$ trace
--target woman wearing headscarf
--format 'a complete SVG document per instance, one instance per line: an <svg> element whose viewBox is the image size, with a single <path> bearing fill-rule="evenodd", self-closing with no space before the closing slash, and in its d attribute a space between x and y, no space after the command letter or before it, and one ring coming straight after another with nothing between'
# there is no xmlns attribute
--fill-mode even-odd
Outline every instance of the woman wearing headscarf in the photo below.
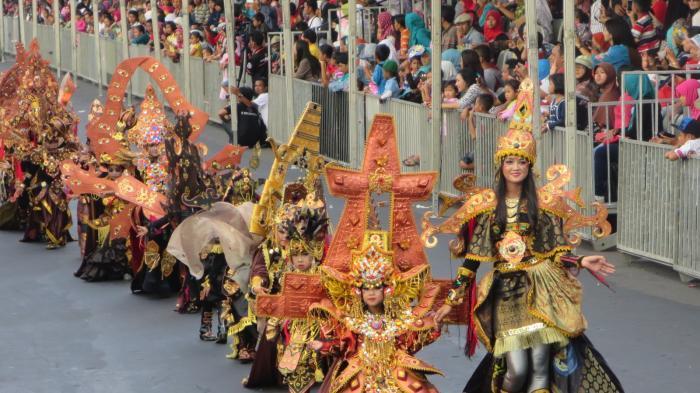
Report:
<svg viewBox="0 0 700 393"><path fill-rule="evenodd" d="M406 26L410 33L409 43L409 47L416 45L421 45L426 48L429 48L431 43L430 38L430 32L425 27L424 21L422 19L417 13L408 13L405 18L405 22Z"/></svg>
<svg viewBox="0 0 700 393"><path fill-rule="evenodd" d="M393 27L392 16L390 13L385 11L378 14L378 20L377 35L378 45L386 45L390 49L390 53L388 60L399 62L397 54L398 44L397 46L396 32Z"/></svg>
<svg viewBox="0 0 700 393"><path fill-rule="evenodd" d="M498 10L492 10L487 13L486 20L483 30L484 30L484 38L487 43L491 43L497 40L507 38L505 34L504 27L504 23L502 15Z"/></svg>
<svg viewBox="0 0 700 393"><path fill-rule="evenodd" d="M682 112L682 107L688 107L689 111L689 116L696 120L700 119L700 108L699 110L696 103L699 97L698 90L700 87L700 81L693 79L689 79L677 85L674 94L676 100L674 115Z"/></svg>
<svg viewBox="0 0 700 393"><path fill-rule="evenodd" d="M575 59L576 90L576 94L587 99L590 102L597 102L599 93L597 85L593 82L592 63L589 56L581 55Z"/></svg>
<svg viewBox="0 0 700 393"><path fill-rule="evenodd" d="M594 70L594 80L600 91L600 96L598 102L602 103L619 101L620 95L620 91L617 85L615 68L610 63L600 63ZM614 105L602 106L597 107L593 115L593 121L602 129L608 129L613 127L615 114Z"/></svg>

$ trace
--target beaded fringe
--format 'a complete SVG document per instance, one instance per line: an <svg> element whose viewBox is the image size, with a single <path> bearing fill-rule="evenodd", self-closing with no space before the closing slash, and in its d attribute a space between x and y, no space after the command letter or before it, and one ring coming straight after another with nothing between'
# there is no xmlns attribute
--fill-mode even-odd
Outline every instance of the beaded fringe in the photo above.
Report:
<svg viewBox="0 0 700 393"><path fill-rule="evenodd" d="M494 357L502 357L505 353L513 351L531 348L538 345L558 343L564 345L568 343L568 339L560 332L556 329L551 327L547 327L535 331L496 339L494 347Z"/></svg>

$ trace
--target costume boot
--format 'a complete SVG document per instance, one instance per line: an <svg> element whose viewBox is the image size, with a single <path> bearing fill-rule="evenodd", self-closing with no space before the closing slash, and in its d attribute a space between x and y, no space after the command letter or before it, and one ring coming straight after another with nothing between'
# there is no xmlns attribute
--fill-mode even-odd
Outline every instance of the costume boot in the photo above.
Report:
<svg viewBox="0 0 700 393"><path fill-rule="evenodd" d="M212 312L202 312L201 322L200 331L199 329L200 334L199 336L201 341L214 341L218 338L212 333Z"/></svg>
<svg viewBox="0 0 700 393"><path fill-rule="evenodd" d="M227 344L227 328L226 324L221 316L222 312L222 308L220 304L217 308L217 337L216 344Z"/></svg>

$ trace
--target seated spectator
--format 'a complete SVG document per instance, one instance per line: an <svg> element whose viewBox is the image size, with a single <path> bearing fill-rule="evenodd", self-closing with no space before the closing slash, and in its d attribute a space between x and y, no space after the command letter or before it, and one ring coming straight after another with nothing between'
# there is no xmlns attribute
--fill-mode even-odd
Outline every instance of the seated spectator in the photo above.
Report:
<svg viewBox="0 0 700 393"><path fill-rule="evenodd" d="M325 64L325 70L328 75L332 78L336 74L337 68L332 61L334 50L332 46L327 44L320 45L320 58L319 60L321 64Z"/></svg>
<svg viewBox="0 0 700 393"><path fill-rule="evenodd" d="M502 82L500 78L500 72L495 64L490 47L487 45L483 44L475 47L474 50L478 55L481 68L483 71L484 81L487 87L492 91L496 91L501 86Z"/></svg>
<svg viewBox="0 0 700 393"><path fill-rule="evenodd" d="M404 61L408 59L408 53L410 46L409 44L410 40L410 32L407 28L405 23L405 19L404 15L394 15L392 21L394 31L398 32L400 38L398 48L399 52L398 57L400 61Z"/></svg>
<svg viewBox="0 0 700 393"><path fill-rule="evenodd" d="M456 49L458 44L457 28L454 24L455 15L455 11L453 7L449 6L442 6L441 11L441 26L442 30L441 37L441 45L442 51L450 49Z"/></svg>
<svg viewBox="0 0 700 393"><path fill-rule="evenodd" d="M564 81L564 74L554 74L549 76L550 81L549 86L549 109L546 121L543 126L543 132L552 130L556 127L563 127L565 118L565 107L564 94L565 90Z"/></svg>
<svg viewBox="0 0 700 393"><path fill-rule="evenodd" d="M420 85L421 79L414 77L404 66L403 71L404 88L402 93L399 98L400 99L406 101L415 103L420 104L424 102L422 93L420 89Z"/></svg>
<svg viewBox="0 0 700 393"><path fill-rule="evenodd" d="M265 17L261 12L257 12L254 16L252 20L252 27L253 31L257 31L263 34L263 35L267 35L268 31L268 27L265 23Z"/></svg>
<svg viewBox="0 0 700 393"><path fill-rule="evenodd" d="M383 74L383 78L385 82L384 86L384 90L380 97L380 101L383 102L390 98L398 98L400 94L400 90L398 80L398 65L395 61L389 60L383 64L382 68Z"/></svg>
<svg viewBox="0 0 700 393"><path fill-rule="evenodd" d="M406 27L410 33L408 45L410 48L416 45L420 45L425 48L429 48L431 43L430 38L430 33L425 27L424 21L418 14L414 13L410 13L406 15L405 20Z"/></svg>
<svg viewBox="0 0 700 393"><path fill-rule="evenodd" d="M491 113L498 114L504 111L508 111L512 109L516 102L516 99L518 94L518 90L520 86L520 82L516 79L510 79L505 81L503 90L502 97L499 97L500 105L496 107L492 108Z"/></svg>
<svg viewBox="0 0 700 393"><path fill-rule="evenodd" d="M398 46L396 41L395 32L393 28L392 17L390 13L385 11L378 14L377 38L378 40L378 45L384 45L388 47L390 51L388 59L399 63L399 58L397 50Z"/></svg>
<svg viewBox="0 0 700 393"><path fill-rule="evenodd" d="M150 39L148 35L144 26L140 24L132 26L132 37L131 44L138 45L146 45L149 43Z"/></svg>
<svg viewBox="0 0 700 393"><path fill-rule="evenodd" d="M700 81L693 79L689 79L677 85L674 94L676 101L676 110L673 114L682 112L683 107L687 107L689 112L689 117L695 120L700 120L700 109L698 109L699 102L698 99L698 89L700 89Z"/></svg>
<svg viewBox="0 0 700 393"><path fill-rule="evenodd" d="M631 31L637 45L639 52L643 53L648 52L653 56L658 52L660 41L650 13L651 9L651 0L627 0L632 2L631 12L629 13L630 19L635 21Z"/></svg>
<svg viewBox="0 0 700 393"><path fill-rule="evenodd" d="M483 28L484 32L484 38L487 43L491 43L498 40L502 40L507 39L505 31L504 22L502 19L502 14L496 10L492 10L488 12L486 18L486 22Z"/></svg>
<svg viewBox="0 0 700 393"><path fill-rule="evenodd" d="M624 20L619 18L614 18L606 21L604 32L605 39L612 44L607 52L597 55L592 58L593 67L603 62L612 64L619 73L619 68L625 65L631 65L637 68L641 68L642 59L637 49L636 43L628 26Z"/></svg>
<svg viewBox="0 0 700 393"><path fill-rule="evenodd" d="M303 40L298 40L295 45L295 69L294 78L310 81L318 81L321 76L321 65L317 58L312 55L309 50L309 46L307 42Z"/></svg>
<svg viewBox="0 0 700 393"><path fill-rule="evenodd" d="M202 57L205 62L210 62L218 60L214 57L214 48L206 42L202 47Z"/></svg>
<svg viewBox="0 0 700 393"><path fill-rule="evenodd" d="M344 52L337 52L333 54L333 61L338 71L332 79L325 73L325 66L321 66L322 74L322 82L324 86L327 86L330 92L348 91L349 84L348 63L348 55Z"/></svg>
<svg viewBox="0 0 700 393"><path fill-rule="evenodd" d="M678 138L678 147L666 153L665 158L672 161L680 160L685 160L691 158L700 159L700 121L689 117L683 117L679 123L672 125L680 131L680 135Z"/></svg>
<svg viewBox="0 0 700 393"><path fill-rule="evenodd" d="M315 31L311 29L306 29L302 34L301 39L307 42L309 47L309 51L314 58L320 59L320 52L319 48L316 43L317 41L317 35Z"/></svg>
<svg viewBox="0 0 700 393"><path fill-rule="evenodd" d="M590 57L584 55L580 55L575 60L576 92L576 94L587 99L590 102L597 102L599 93L597 86L593 80L592 71L592 63Z"/></svg>
<svg viewBox="0 0 700 393"><path fill-rule="evenodd" d="M470 49L485 42L484 35L473 26L474 15L471 11L460 15L455 20L455 25L457 26L458 44L458 49Z"/></svg>

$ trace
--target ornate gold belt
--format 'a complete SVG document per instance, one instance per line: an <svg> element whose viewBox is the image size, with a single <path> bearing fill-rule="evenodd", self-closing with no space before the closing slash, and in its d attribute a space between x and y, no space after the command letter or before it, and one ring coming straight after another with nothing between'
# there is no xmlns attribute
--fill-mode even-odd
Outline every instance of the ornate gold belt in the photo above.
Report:
<svg viewBox="0 0 700 393"><path fill-rule="evenodd" d="M494 264L494 269L502 273L523 270L529 268L538 264L542 261L534 257L531 257L527 259L517 263L505 262L498 262Z"/></svg>

